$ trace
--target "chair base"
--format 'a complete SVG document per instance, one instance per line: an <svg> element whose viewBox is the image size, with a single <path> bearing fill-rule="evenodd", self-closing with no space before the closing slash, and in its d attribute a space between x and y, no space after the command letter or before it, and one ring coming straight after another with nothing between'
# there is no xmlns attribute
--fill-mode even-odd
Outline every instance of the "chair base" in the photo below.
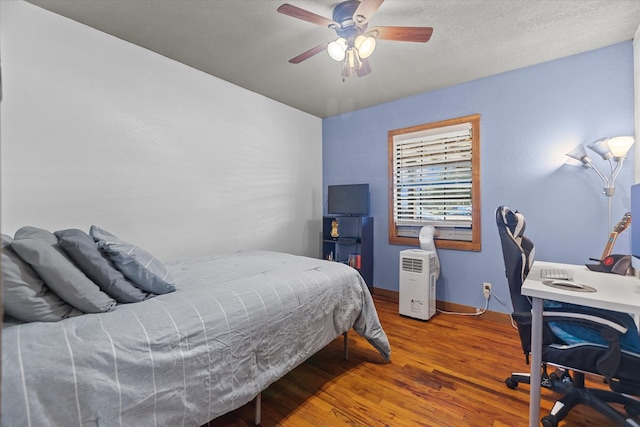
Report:
<svg viewBox="0 0 640 427"><path fill-rule="evenodd" d="M543 427L557 427L559 422L567 416L571 409L580 404L589 406L613 421L616 425L628 427L640 427L640 423L638 417L640 413L640 400L623 394L607 390L588 388L584 387L584 374L579 372L574 373L575 378L571 380L566 374L558 375L558 371L548 376L545 371L542 375L541 386L564 395L554 405L549 415L544 416L541 420ZM530 374L515 373L505 380L506 386L514 390L520 382L530 384ZM626 413L621 413L608 404L614 403L623 405Z"/></svg>
<svg viewBox="0 0 640 427"><path fill-rule="evenodd" d="M556 392L564 394L568 392L573 381L573 380L566 370L558 369L550 375L547 372L547 368L546 364L543 368L543 372L541 375L541 386ZM504 381L507 387L512 389L516 389L519 383L530 384L530 373L511 373L513 374Z"/></svg>

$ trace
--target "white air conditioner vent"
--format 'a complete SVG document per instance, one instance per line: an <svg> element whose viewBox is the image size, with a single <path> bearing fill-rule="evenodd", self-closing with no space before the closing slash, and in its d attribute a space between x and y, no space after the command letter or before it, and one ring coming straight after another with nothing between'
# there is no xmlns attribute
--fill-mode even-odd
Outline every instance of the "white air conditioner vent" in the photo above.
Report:
<svg viewBox="0 0 640 427"><path fill-rule="evenodd" d="M402 258L402 269L405 271L417 273L421 273L422 272L423 264L423 260L418 258L414 258L404 257L406 258Z"/></svg>

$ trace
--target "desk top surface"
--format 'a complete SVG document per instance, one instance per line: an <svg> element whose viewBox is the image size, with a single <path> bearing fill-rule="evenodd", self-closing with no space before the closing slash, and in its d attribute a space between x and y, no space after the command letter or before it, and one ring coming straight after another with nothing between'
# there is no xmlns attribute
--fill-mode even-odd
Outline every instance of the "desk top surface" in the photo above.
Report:
<svg viewBox="0 0 640 427"><path fill-rule="evenodd" d="M593 272L583 265L577 265L540 261L535 261L522 287L522 295L558 301L578 304L617 311L640 314L640 279L633 276L625 276L609 273ZM596 292L584 292L568 289L561 289L543 284L543 279L539 276L542 268L554 268L566 270L572 274L573 282L595 288Z"/></svg>

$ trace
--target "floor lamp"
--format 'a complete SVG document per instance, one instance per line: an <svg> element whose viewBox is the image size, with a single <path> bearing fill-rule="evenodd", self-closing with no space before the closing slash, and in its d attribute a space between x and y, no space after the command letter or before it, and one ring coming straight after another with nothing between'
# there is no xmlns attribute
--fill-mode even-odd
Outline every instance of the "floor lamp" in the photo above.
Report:
<svg viewBox="0 0 640 427"><path fill-rule="evenodd" d="M615 181L622 167L627 154L634 142L634 138L630 136L611 137L601 138L586 147L601 155L603 160L608 161L610 166L610 175L606 176L595 167L582 144L577 145L572 151L565 155L579 161L587 168L592 169L602 180L604 184L604 193L607 197L608 203L608 220L609 230L613 228L612 219L612 197L615 192Z"/></svg>

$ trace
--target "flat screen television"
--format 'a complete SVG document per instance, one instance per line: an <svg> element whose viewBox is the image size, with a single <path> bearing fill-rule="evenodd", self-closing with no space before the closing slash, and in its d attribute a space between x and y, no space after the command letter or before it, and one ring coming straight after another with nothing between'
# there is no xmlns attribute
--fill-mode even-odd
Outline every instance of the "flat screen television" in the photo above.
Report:
<svg viewBox="0 0 640 427"><path fill-rule="evenodd" d="M369 216L369 184L351 184L349 185L332 185L328 186L328 200L327 213L330 215Z"/></svg>

